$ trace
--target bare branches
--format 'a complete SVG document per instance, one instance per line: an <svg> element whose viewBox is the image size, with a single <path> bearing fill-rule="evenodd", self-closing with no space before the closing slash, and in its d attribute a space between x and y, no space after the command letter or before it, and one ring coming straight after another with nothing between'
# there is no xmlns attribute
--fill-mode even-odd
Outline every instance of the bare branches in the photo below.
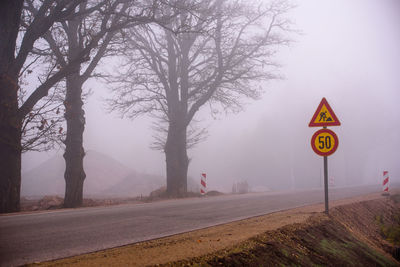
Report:
<svg viewBox="0 0 400 267"><path fill-rule="evenodd" d="M260 84L267 81L280 78L277 71L280 66L272 59L281 46L289 44L291 40L286 36L291 32L290 22L284 16L292 7L286 0L279 0L266 3L262 1L210 1L190 1L197 8L180 14L167 24L167 28L148 25L129 31L125 54L126 58L119 74L113 81L115 96L109 103L113 111L117 110L127 116L133 117L149 112L156 114L160 111L169 123L179 118L184 119L185 127L190 126L198 110L208 103L212 110L237 111L241 110L244 98L258 99L263 91ZM161 139L157 138L159 144Z"/></svg>
<svg viewBox="0 0 400 267"><path fill-rule="evenodd" d="M151 112L163 112L166 116L168 110L167 105L165 91L158 87L159 81L155 75L152 72L148 71L148 63L147 59L137 60L135 66L127 65L122 66L122 68L127 68L123 71L119 71L118 79L111 78L106 80L111 84L113 84L113 91L119 96L108 100L108 106L110 111L118 111L123 116L133 118ZM135 86L130 86L131 84L135 84Z"/></svg>
<svg viewBox="0 0 400 267"><path fill-rule="evenodd" d="M160 150L164 152L167 139L169 128L169 121L166 115L162 115L158 116L156 115L152 115L156 120L151 127L154 131L153 137L154 139L150 147L155 150ZM196 123L192 123L187 129L187 133L186 148L190 149L205 140L208 136L208 132L206 128L196 127Z"/></svg>
<svg viewBox="0 0 400 267"><path fill-rule="evenodd" d="M25 117L22 123L22 140L21 144L22 148L22 152L31 151L45 151L61 145L64 138L65 132L63 129L64 119L63 121L62 102L60 98L60 92L59 88L56 88L51 95L43 99L37 107L33 108L31 112Z"/></svg>
<svg viewBox="0 0 400 267"><path fill-rule="evenodd" d="M38 38L45 34L56 21L64 20L83 0L64 0L56 1L48 0L44 0L40 2L40 6L35 13L32 21L27 28L22 40L18 53L15 59L15 63L13 65L13 71L15 75L18 75L24 64L29 54L32 50L34 44ZM34 0L30 0L32 1L27 1L30 7L32 7Z"/></svg>
<svg viewBox="0 0 400 267"><path fill-rule="evenodd" d="M26 0L21 24L22 40L18 52L16 63L27 62L22 70L32 72L29 67L39 61L45 63L39 69L42 73L37 75L41 78L39 85L29 95L25 95L24 101L20 103L19 116L24 122L36 125L36 121L29 119L36 104L48 95L50 89L57 85L66 86L58 83L69 75L74 74L81 85L92 76L101 77L102 73L94 73L100 61L109 56L118 55L120 47L124 42L126 34L126 29L149 23L160 25L164 24L177 14L178 10L174 2L158 0L138 1L118 0L76 0L72 1ZM157 101L161 103L159 97L141 98L142 103ZM167 14L163 14L162 9L167 4L173 11ZM146 112L154 108L144 104ZM35 143L41 143L39 138ZM37 126L24 126L32 128ZM29 147L34 147L32 143Z"/></svg>
<svg viewBox="0 0 400 267"><path fill-rule="evenodd" d="M217 62L218 66L214 70L213 76L211 75L200 84L200 87L191 93L201 95L191 106L189 111L188 122L191 120L199 108L204 105L207 100L218 103L226 110L240 110L240 95L250 98L257 99L262 92L251 88L255 81L261 82L279 78L275 73L275 69L279 66L271 60L277 49L282 45L286 45L291 41L284 35L289 27L289 21L280 17L291 7L284 1L276 1L265 7L259 5L257 10L253 9L249 6L240 8L240 10L246 10L245 14L237 13L239 1L234 3L229 8L225 7L220 14L218 20L224 30L218 30L218 25L215 29L215 46Z"/></svg>

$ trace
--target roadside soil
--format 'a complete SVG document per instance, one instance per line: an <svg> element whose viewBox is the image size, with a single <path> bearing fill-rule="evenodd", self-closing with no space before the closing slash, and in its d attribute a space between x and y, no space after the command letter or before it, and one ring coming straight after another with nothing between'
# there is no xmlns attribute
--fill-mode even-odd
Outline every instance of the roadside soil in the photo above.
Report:
<svg viewBox="0 0 400 267"><path fill-rule="evenodd" d="M226 265L231 266L252 266L285 264L306 265L320 264L327 265L353 265L358 266L367 265L396 266L400 265L392 256L394 246L382 238L376 216L381 216L383 223L392 223L396 215L400 214L400 204L378 194L372 194L329 203L331 208L329 217L324 214L324 204L313 205L275 213L163 238L53 261L33 264L44 266L148 266L156 265L179 266L199 265L204 266ZM342 258L344 262L338 262L336 258Z"/></svg>
<svg viewBox="0 0 400 267"><path fill-rule="evenodd" d="M48 210L61 209L63 208L64 199L62 197L54 195L48 195L38 198L32 198L32 199L24 197L21 198L21 212L31 212ZM81 207L89 207L106 206L126 204L139 204L145 202L145 198L137 197L135 198L87 198L83 199L83 203Z"/></svg>
<svg viewBox="0 0 400 267"><path fill-rule="evenodd" d="M397 260L393 257L396 247L382 238L380 225L391 225L400 230L400 204L388 199L376 199L334 207L331 211L330 216L320 213L313 214L303 223L290 224L275 230L263 233L238 244L228 249L189 259L166 263L160 266L267 266L380 266L400 266L400 257L397 253ZM378 223L378 218L382 223Z"/></svg>
<svg viewBox="0 0 400 267"><path fill-rule="evenodd" d="M83 202L81 207L89 207L108 206L126 204L138 204L145 203L162 201L170 199L165 194L166 187L162 187L152 192L151 192L149 196L127 197L110 197L112 198L102 197L98 196L93 198L84 198ZM34 212L39 211L59 209L63 209L64 198L56 195L47 195L42 197L22 197L20 205L21 205L21 212ZM223 193L216 191L209 191L205 196L214 196L223 195ZM187 198L200 197L200 193L188 192Z"/></svg>

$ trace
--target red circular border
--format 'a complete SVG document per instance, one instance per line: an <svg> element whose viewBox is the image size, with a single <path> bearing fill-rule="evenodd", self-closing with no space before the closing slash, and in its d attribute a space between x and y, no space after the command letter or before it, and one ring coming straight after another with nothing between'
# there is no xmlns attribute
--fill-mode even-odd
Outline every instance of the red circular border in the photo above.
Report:
<svg viewBox="0 0 400 267"><path fill-rule="evenodd" d="M319 155L322 156L327 156L331 155L337 150L339 143L338 137L337 136L332 130L328 129L321 129L314 133L311 139L311 146L314 152ZM335 143L333 148L330 151L326 152L320 152L315 146L315 140L320 133L325 133L323 132L331 134L333 136L334 140Z"/></svg>

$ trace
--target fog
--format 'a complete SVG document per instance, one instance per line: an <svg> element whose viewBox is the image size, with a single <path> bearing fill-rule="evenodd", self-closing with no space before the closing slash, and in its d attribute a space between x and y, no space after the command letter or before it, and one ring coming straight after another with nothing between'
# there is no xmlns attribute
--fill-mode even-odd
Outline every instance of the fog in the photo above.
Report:
<svg viewBox="0 0 400 267"><path fill-rule="evenodd" d="M390 181L400 181L400 114L398 106L400 99L400 2L396 0L377 1L373 0L361 1L332 0L328 1L304 0L290 13L290 17L301 32L292 36L295 41L289 48L282 48L277 59L282 65L281 72L285 79L261 85L266 92L259 101L249 101L241 113L233 114L220 114L215 121L209 114L207 108L203 108L197 118L201 126L208 128L208 138L189 151L189 176L200 180L200 173L207 173L208 188L229 192L233 182L247 180L251 188L257 189L264 188L279 190L317 188L322 186L322 158L313 152L310 145L310 138L317 128L309 128L308 124L322 97L326 98L341 122L341 126L330 128L339 136L339 149L328 159L329 176L334 178L334 186L354 186L362 184L381 183L383 170L389 171ZM165 176L165 155L149 148L153 139L152 118L145 117L134 120L122 119L116 114L107 114L103 100L110 94L105 85L92 79L85 87L94 91L85 106L87 123L84 138L84 149L99 151L142 173ZM41 153L30 152L23 155L23 174L56 154L62 154L62 149Z"/></svg>

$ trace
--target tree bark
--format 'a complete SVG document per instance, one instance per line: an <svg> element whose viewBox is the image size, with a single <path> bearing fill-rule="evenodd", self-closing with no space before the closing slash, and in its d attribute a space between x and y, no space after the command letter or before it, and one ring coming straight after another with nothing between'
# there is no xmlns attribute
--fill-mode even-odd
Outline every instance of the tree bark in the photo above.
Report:
<svg viewBox="0 0 400 267"><path fill-rule="evenodd" d="M18 109L17 92L18 88L17 83L17 78L13 79L5 74L0 74L0 157L0 213L15 212L20 210L20 196L21 174L21 121L18 116Z"/></svg>
<svg viewBox="0 0 400 267"><path fill-rule="evenodd" d="M166 161L167 183L167 195L170 197L185 197L187 194L187 174L189 161L188 159L186 142L187 144L187 127L184 119L180 119L170 121L166 143L165 148Z"/></svg>
<svg viewBox="0 0 400 267"><path fill-rule="evenodd" d="M67 124L67 130L65 143L66 147L64 155L66 166L66 168L64 176L66 184L64 203L64 207L71 208L81 206L83 198L83 185L86 175L83 166L83 159L85 155L83 144L83 136L85 121L82 97L82 84L79 74L79 69L74 74L68 75L66 81L66 99L64 103L65 107L65 116Z"/></svg>
<svg viewBox="0 0 400 267"><path fill-rule="evenodd" d="M172 34L169 30L165 30L167 42L168 58L168 78L170 90L166 91L168 106L168 117L169 121L168 132L165 147L166 163L167 185L167 195L170 197L185 197L187 194L187 175L188 167L187 144L187 126L186 121L187 109L186 104L180 101L180 95L179 91L180 87L178 81L178 57L176 52Z"/></svg>
<svg viewBox="0 0 400 267"><path fill-rule="evenodd" d="M21 162L21 120L18 114L18 74L14 70L16 39L18 32L22 7L23 0L16 0L14 1L1 1L0 4L0 91L0 213L13 212L19 211L20 207Z"/></svg>

